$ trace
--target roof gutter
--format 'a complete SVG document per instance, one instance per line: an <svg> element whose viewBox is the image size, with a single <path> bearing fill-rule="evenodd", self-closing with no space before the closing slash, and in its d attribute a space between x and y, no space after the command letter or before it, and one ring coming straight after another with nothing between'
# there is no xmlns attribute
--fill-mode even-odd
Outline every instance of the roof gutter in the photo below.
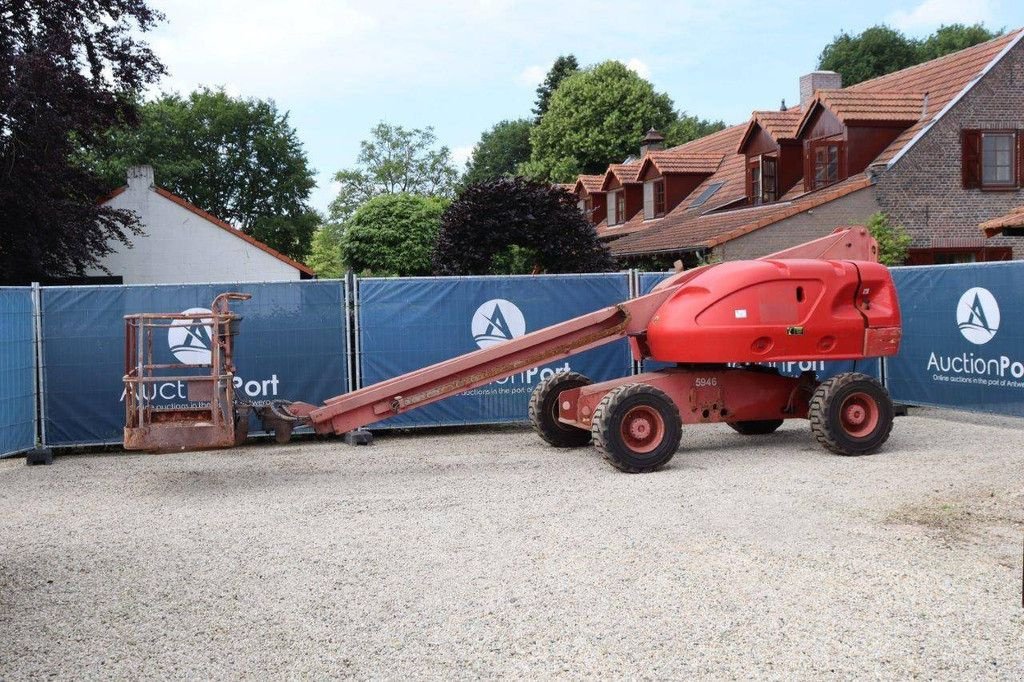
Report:
<svg viewBox="0 0 1024 682"><path fill-rule="evenodd" d="M1000 53L989 62L978 75L971 81L934 117L916 134L910 140L887 164L886 169L891 169L939 120L970 92L977 83L1019 43L1024 36L1024 30L1021 30L1016 37L1007 44Z"/></svg>

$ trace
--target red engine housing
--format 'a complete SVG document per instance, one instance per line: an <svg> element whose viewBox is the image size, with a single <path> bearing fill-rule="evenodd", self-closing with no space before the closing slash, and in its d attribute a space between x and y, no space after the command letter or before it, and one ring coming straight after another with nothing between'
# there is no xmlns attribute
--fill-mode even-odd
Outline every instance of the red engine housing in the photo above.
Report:
<svg viewBox="0 0 1024 682"><path fill-rule="evenodd" d="M771 259L720 263L693 273L684 286L658 308L644 333L635 338L634 355L676 363L742 363L799 360L839 360L894 355L898 350L901 333L899 304L888 268L875 262L807 259Z"/></svg>

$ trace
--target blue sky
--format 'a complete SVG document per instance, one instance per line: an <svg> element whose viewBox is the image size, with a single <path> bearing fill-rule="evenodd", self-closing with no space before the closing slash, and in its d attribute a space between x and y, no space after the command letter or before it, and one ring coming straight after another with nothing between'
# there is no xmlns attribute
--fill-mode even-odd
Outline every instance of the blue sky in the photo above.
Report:
<svg viewBox="0 0 1024 682"><path fill-rule="evenodd" d="M458 0L411 2L340 0L152 0L168 20L148 38L170 71L160 88L185 93L200 85L222 86L233 95L271 99L289 113L318 176L312 204L324 211L336 191L330 179L336 170L353 165L361 141L378 120L410 127L433 126L460 166L483 131L502 119L530 116L537 84L558 54L574 53L583 65L614 58L629 65L671 96L677 107L699 116L734 123L745 120L753 109L777 108L781 99L798 102L798 76L813 69L822 47L841 30L854 32L883 21L913 36L925 36L942 23L981 21L990 27L1024 27L1024 2L1009 0L920 0L836 2L805 0L777 3L762 0L670 1L657 3L556 0Z"/></svg>

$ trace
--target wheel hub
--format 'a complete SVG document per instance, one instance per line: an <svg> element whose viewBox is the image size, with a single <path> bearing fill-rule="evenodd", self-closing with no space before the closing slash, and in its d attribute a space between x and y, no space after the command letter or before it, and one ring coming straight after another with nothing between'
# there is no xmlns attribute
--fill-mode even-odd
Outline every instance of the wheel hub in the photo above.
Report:
<svg viewBox="0 0 1024 682"><path fill-rule="evenodd" d="M857 438L862 438L871 434L879 423L880 413L878 405L874 398L866 393L858 392L850 395L844 400L840 408L840 420L843 430L850 436Z"/></svg>
<svg viewBox="0 0 1024 682"><path fill-rule="evenodd" d="M659 446L664 438L666 430L664 421L658 410L650 406L640 405L629 410L623 417L620 429L620 434L624 443L634 452L642 454L651 452Z"/></svg>

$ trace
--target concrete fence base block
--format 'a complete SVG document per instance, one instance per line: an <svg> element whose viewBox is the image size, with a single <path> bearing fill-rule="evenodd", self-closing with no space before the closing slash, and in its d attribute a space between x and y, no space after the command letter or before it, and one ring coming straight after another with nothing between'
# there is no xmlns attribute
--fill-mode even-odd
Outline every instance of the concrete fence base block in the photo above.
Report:
<svg viewBox="0 0 1024 682"><path fill-rule="evenodd" d="M54 458L52 448L38 447L32 450L31 450L26 453L26 465L32 466L37 465L52 465Z"/></svg>
<svg viewBox="0 0 1024 682"><path fill-rule="evenodd" d="M343 439L344 437L344 442L350 445L371 445L373 441L373 436L370 431L363 429L358 429L344 433Z"/></svg>

